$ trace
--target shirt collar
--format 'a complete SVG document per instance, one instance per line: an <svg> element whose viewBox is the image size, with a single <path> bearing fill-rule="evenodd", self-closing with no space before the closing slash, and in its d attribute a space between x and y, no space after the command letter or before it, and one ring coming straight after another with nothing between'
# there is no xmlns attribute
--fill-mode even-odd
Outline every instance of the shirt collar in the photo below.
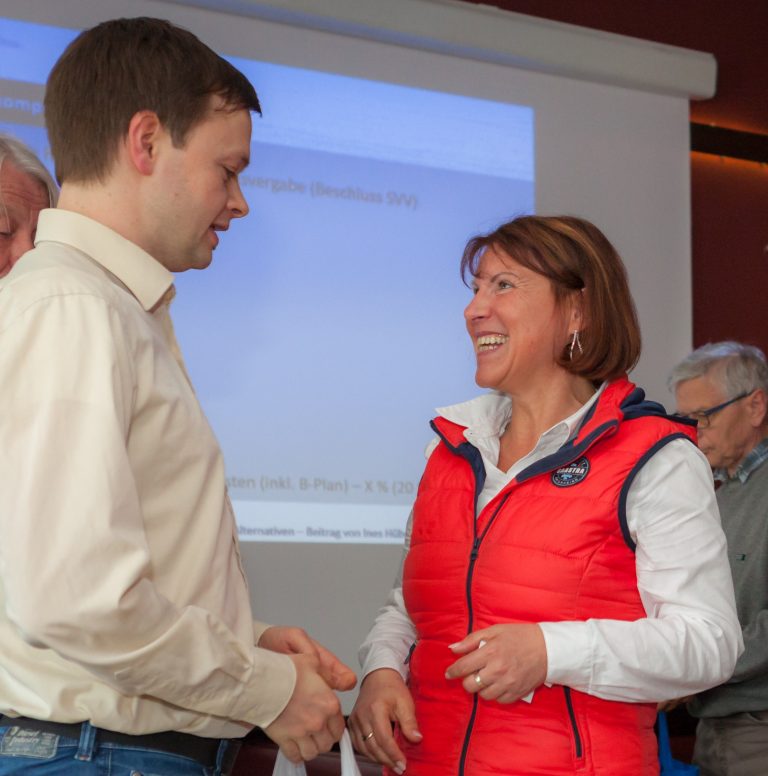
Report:
<svg viewBox="0 0 768 776"><path fill-rule="evenodd" d="M742 484L746 483L750 475L764 463L768 458L768 438L765 438L753 448L741 462L731 478L726 469L722 468L715 469L713 474L715 479L721 482L726 482L729 480L739 479Z"/></svg>
<svg viewBox="0 0 768 776"><path fill-rule="evenodd" d="M149 254L135 244L99 222L78 213L57 209L44 209L39 216L35 244L50 241L70 245L86 255L118 279L140 303L145 310L150 311L172 296L173 276L167 269Z"/></svg>
<svg viewBox="0 0 768 776"><path fill-rule="evenodd" d="M513 410L511 397L499 392L492 392L478 397L469 401L437 409L437 413L448 420L466 428L465 434L467 438L478 438L499 437L507 426ZM560 421L543 433L541 439L553 437L557 437L560 445L575 435L584 417L595 403L607 384L603 383L598 390L586 403L570 416Z"/></svg>

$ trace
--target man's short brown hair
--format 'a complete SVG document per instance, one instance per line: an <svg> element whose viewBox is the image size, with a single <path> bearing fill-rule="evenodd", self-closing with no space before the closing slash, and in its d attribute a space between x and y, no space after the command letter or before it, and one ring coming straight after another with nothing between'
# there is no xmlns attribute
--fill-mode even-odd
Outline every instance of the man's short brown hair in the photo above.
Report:
<svg viewBox="0 0 768 776"><path fill-rule="evenodd" d="M597 384L603 381L617 378L634 368L641 354L641 336L635 308L629 289L626 270L615 248L598 228L586 220L569 216L546 217L540 216L524 216L504 224L488 234L476 236L468 242L461 261L461 273L466 283L468 275L475 276L484 251L492 247L507 255L520 264L550 279L557 306L561 307L575 293L581 294L581 307L584 324L579 333L582 350L565 348L557 360L558 364L569 372L582 376Z"/></svg>
<svg viewBox="0 0 768 776"><path fill-rule="evenodd" d="M45 96L45 117L58 183L103 180L113 163L119 142L126 134L132 117L141 110L154 111L177 147L182 147L189 131L205 116L213 96L220 96L226 109L261 111L255 89L243 74L189 32L164 20L141 17L107 21L81 33L66 49L50 73Z"/></svg>

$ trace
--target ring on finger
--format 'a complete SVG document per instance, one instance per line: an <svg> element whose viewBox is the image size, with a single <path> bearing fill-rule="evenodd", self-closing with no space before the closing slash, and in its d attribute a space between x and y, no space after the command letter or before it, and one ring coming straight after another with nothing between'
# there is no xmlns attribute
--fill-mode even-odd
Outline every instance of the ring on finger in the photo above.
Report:
<svg viewBox="0 0 768 776"><path fill-rule="evenodd" d="M474 676L474 681L478 688L482 688L484 685L484 683L481 677L479 672L477 672Z"/></svg>
<svg viewBox="0 0 768 776"><path fill-rule="evenodd" d="M362 740L365 742L374 737L374 731L370 731L367 735L363 736Z"/></svg>

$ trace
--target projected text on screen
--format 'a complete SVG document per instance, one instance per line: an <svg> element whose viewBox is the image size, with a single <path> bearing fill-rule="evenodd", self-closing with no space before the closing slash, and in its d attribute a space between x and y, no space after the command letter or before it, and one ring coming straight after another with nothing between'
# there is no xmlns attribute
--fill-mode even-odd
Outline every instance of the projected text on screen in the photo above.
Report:
<svg viewBox="0 0 768 776"><path fill-rule="evenodd" d="M534 208L534 114L532 108L242 59L231 59L255 84L264 108L264 117L255 116L250 167L240 177L251 215L232 224L206 272L178 276L173 315L187 365L202 404L221 443L241 540L292 542L401 543L408 512L416 492L435 408L475 396L473 355L462 317L470 295L458 276L458 261L467 238ZM52 63L77 31L0 19L0 130L17 135L51 164L42 117L43 86Z"/></svg>

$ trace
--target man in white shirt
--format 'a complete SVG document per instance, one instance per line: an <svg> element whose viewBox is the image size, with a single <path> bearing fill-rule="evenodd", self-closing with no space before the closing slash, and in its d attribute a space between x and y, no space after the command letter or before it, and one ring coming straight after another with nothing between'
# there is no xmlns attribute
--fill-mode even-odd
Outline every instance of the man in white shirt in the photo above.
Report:
<svg viewBox="0 0 768 776"><path fill-rule="evenodd" d="M220 449L190 385L169 317L174 272L209 266L221 232L248 212L237 178L249 162L251 111L260 109L256 93L243 75L188 32L161 20L137 18L109 21L81 34L62 55L49 76L45 105L48 132L61 189L59 208L41 212L35 246L4 280L0 294L0 536L0 772L80 770L94 764L116 773L227 773L233 764L234 740L259 725L295 762L329 749L345 727L334 689L350 689L355 674L300 630L253 622Z"/></svg>

